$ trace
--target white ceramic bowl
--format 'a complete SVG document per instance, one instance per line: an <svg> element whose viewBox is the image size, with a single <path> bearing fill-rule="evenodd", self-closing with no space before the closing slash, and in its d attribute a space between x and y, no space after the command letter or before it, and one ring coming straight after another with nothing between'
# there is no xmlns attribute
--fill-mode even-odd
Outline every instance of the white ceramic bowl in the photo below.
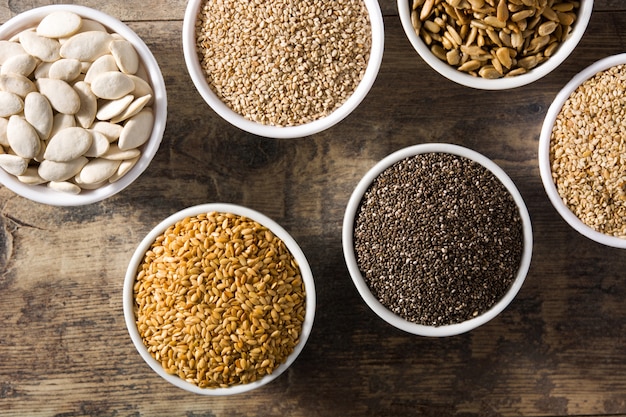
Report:
<svg viewBox="0 0 626 417"><path fill-rule="evenodd" d="M349 200L344 217L342 233L342 242L345 260L351 277L358 291L365 302L378 316L391 325L406 332L422 336L437 337L452 336L467 332L490 321L505 309L512 301L520 289L526 277L531 262L533 242L531 221L525 204L519 192L513 182L501 168L492 161L481 154L461 146L442 143L432 143L411 146L392 153L373 166L358 183ZM397 162L413 156L426 153L446 153L456 155L470 159L482 165L494 174L508 190L516 203L522 220L523 228L523 252L516 278L504 296L486 312L471 319L460 323L438 326L430 326L418 324L407 320L395 314L387 308L373 295L360 271L356 260L353 237L356 214L360 206L364 194L376 178L389 167Z"/></svg>
<svg viewBox="0 0 626 417"><path fill-rule="evenodd" d="M247 132L261 136L272 138L296 138L303 137L317 133L333 126L345 118L359 105L369 92L377 76L382 60L384 45L384 29L382 15L378 2L374 0L364 0L368 11L371 24L372 40L371 51L367 68L363 78L352 95L348 98L346 102L326 117L302 125L280 127L255 122L245 118L228 107L210 88L199 62L196 45L196 31L195 26L199 10L204 0L190 0L187 5L183 23L182 38L185 61L194 85L202 97L213 110L224 119L233 125Z"/></svg>
<svg viewBox="0 0 626 417"><path fill-rule="evenodd" d="M193 393L210 396L226 396L246 392L260 387L267 384L277 378L291 366L303 349L311 332L314 320L316 305L315 283L308 261L296 241L277 223L263 214L248 208L232 204L212 203L190 207L169 216L152 229L139 244L131 258L125 277L123 289L123 308L126 325L133 343L139 353L146 363L160 376L173 385ZM136 325L136 318L133 310L134 302L133 288L138 268L144 258L146 252L154 241L156 237L163 233L168 227L185 218L211 212L221 212L244 216L257 222L270 229L276 236L282 240L299 265L306 292L306 310L299 341L292 352L285 361L270 374L254 382L223 388L201 388L174 375L168 374L159 362L152 357L143 343Z"/></svg>
<svg viewBox="0 0 626 417"><path fill-rule="evenodd" d="M94 190L84 190L78 195L53 190L44 185L28 185L21 182L15 177L0 169L0 183L20 195L36 202L56 206L75 206L89 204L103 200L123 190L139 177L148 166L159 148L165 128L167 116L167 101L165 84L158 63L147 46L135 32L116 18L94 9L77 5L63 5L59 4L39 7L19 14L0 26L0 39L9 39L15 34L25 29L35 27L44 17L53 12L62 10L73 12L85 18L99 22L112 32L120 34L134 46L148 75L154 94L154 102L152 106L155 117L155 123L150 138L142 147L142 153L137 163L127 174L117 181Z"/></svg>
<svg viewBox="0 0 626 417"><path fill-rule="evenodd" d="M617 54L603 59L591 65L572 78L557 95L547 112L540 135L538 154L539 169L544 188L552 204L565 221L573 228L581 234L592 240L605 245L618 248L626 248L626 239L607 235L597 231L583 222L565 205L558 192L552 177L550 157L550 145L552 129L564 103L575 90L584 82L599 72L620 64L626 64L626 54Z"/></svg>
<svg viewBox="0 0 626 417"><path fill-rule="evenodd" d="M525 74L497 79L487 79L476 77L460 71L436 57L430 50L421 37L416 34L411 23L411 8L409 0L398 0L397 5L402 25L406 35L414 48L425 62L444 77L459 84L477 89L492 90L502 90L516 88L533 82L547 75L560 65L572 52L582 38L591 16L593 5L593 0L581 0L576 22L574 24L573 29L569 36L559 47L556 53L544 62Z"/></svg>

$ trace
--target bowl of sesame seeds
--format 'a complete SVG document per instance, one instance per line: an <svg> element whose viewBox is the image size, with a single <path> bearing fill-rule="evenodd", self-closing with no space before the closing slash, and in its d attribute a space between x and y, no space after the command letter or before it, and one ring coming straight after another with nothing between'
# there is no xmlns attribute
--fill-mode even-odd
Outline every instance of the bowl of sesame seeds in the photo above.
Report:
<svg viewBox="0 0 626 417"><path fill-rule="evenodd" d="M467 332L492 320L510 304L522 286L530 265L532 253L532 229L529 215L521 195L508 175L490 159L465 147L443 143L432 143L411 146L392 153L372 167L359 182L349 200L343 221L342 242L345 260L351 277L360 295L373 312L392 326L412 334L431 337L452 336Z"/></svg>
<svg viewBox="0 0 626 417"><path fill-rule="evenodd" d="M256 2L189 0L186 10L183 25L183 47L186 64L193 82L200 95L217 114L233 125L247 132L271 138L296 138L311 135L330 128L348 116L365 98L376 79L383 55L384 37L382 14L377 0L316 0L310 3L291 0Z"/></svg>
<svg viewBox="0 0 626 417"><path fill-rule="evenodd" d="M402 25L406 35L419 56L431 67L447 79L468 87L489 90L500 90L516 88L536 81L554 70L572 53L584 34L592 13L593 0L559 0L554 2L497 0L476 1L470 0L398 0L397 4Z"/></svg>
<svg viewBox="0 0 626 417"><path fill-rule="evenodd" d="M626 126L626 54L619 54L604 58L591 65L572 78L557 95L547 112L540 135L538 157L541 178L546 192L552 204L567 223L582 235L607 246L626 249L626 143L624 139Z"/></svg>
<svg viewBox="0 0 626 417"><path fill-rule="evenodd" d="M303 349L312 329L316 305L315 285L307 259L294 239L277 223L259 212L233 204L212 203L187 208L169 216L148 233L134 252L126 273L123 291L124 317L132 342L143 359L155 372L171 384L193 393L210 396L232 395L256 389L274 380L291 366Z"/></svg>

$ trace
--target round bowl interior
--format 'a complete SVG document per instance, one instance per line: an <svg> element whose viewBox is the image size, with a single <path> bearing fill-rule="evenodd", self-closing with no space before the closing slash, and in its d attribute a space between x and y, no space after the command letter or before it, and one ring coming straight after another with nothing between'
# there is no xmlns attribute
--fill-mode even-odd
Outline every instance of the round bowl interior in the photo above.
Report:
<svg viewBox="0 0 626 417"><path fill-rule="evenodd" d="M550 146L552 130L557 117L561 110L564 103L579 86L597 73L617 65L626 64L626 53L607 57L591 65L573 77L557 95L548 110L543 123L539 141L538 158L541 179L545 190L552 204L565 221L573 228L581 234L592 240L605 245L618 248L626 248L626 239L607 235L597 231L580 220L562 201L552 177L550 155Z"/></svg>
<svg viewBox="0 0 626 417"><path fill-rule="evenodd" d="M53 12L63 10L73 12L84 18L90 19L101 23L111 31L120 34L134 46L144 66L154 93L154 101L152 106L155 117L155 121L150 138L143 146L140 158L131 170L117 181L93 190L82 190L80 194L75 195L54 190L44 185L28 185L21 182L15 177L0 169L0 182L17 194L36 202L56 206L75 206L89 204L103 200L119 192L128 186L143 173L150 163L159 148L165 128L167 116L167 100L165 83L157 61L147 46L135 32L116 18L94 9L77 5L50 5L36 8L19 14L0 26L0 39L8 39L23 30L34 27L46 16Z"/></svg>
<svg viewBox="0 0 626 417"><path fill-rule="evenodd" d="M308 261L296 241L278 224L263 214L245 207L231 204L212 203L193 206L173 214L161 222L145 236L136 249L131 259L125 276L123 290L123 306L125 322L133 344L146 363L159 375L164 379L175 386L193 393L210 396L220 396L231 395L246 392L260 387L272 381L282 374L296 359L303 349L312 330L316 306L316 297L314 280ZM286 360L270 374L254 382L225 388L201 388L174 375L168 374L159 362L152 357L143 343L136 325L136 318L133 311L134 301L133 288L138 268L143 259L146 252L157 237L169 227L184 218L210 212L224 212L247 217L267 227L279 238L283 241L298 263L306 292L306 311L299 342Z"/></svg>
<svg viewBox="0 0 626 417"><path fill-rule="evenodd" d="M344 218L342 232L342 242L345 260L351 277L359 293L368 306L381 318L393 326L406 332L421 336L438 337L451 336L467 332L486 323L495 317L509 305L520 289L525 279L531 262L533 241L530 217L521 195L512 181L504 171L492 161L480 154L467 148L451 144L437 143L416 145L402 149L391 154L379 162L367 172L357 185L349 200ZM364 194L376 177L392 165L406 158L423 153L447 153L464 157L479 163L493 173L503 184L507 188L517 205L523 224L523 250L521 262L515 279L508 291L491 309L476 317L460 323L440 326L428 326L414 323L398 316L385 307L371 292L358 267L354 249L353 236L355 219Z"/></svg>
<svg viewBox="0 0 626 417"><path fill-rule="evenodd" d="M258 123L247 119L229 108L210 88L198 58L196 44L196 30L195 26L198 14L204 0L189 0L184 17L182 35L183 50L187 69L198 92L211 108L224 119L233 125L247 132L261 136L272 138L298 138L314 134L327 129L338 123L346 117L359 105L369 92L377 76L382 60L384 45L384 29L382 15L378 2L374 0L364 0L370 17L372 36L372 43L368 65L363 78L352 95L347 100L344 104L326 117L301 125L280 127Z"/></svg>
<svg viewBox="0 0 626 417"><path fill-rule="evenodd" d="M414 48L425 62L444 77L459 84L477 89L492 90L506 90L529 84L547 75L561 64L572 52L583 36L591 16L593 5L593 0L581 0L577 19L569 36L559 47L556 53L547 60L533 69L524 74L496 79L487 79L476 77L460 71L437 58L430 50L421 37L416 34L411 22L411 2L407 0L397 0L397 5L400 18L405 33Z"/></svg>

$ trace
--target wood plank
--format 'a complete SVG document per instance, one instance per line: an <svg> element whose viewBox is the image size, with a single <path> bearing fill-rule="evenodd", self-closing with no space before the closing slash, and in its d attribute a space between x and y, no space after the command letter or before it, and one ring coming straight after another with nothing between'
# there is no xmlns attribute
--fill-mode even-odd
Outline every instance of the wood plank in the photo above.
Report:
<svg viewBox="0 0 626 417"><path fill-rule="evenodd" d="M68 2L71 4L76 4L96 9L108 14L122 21L161 21L178 20L182 21L187 2L180 0L152 0L149 2L141 2L118 0L107 1L89 0L85 0L78 2ZM27 2L23 1L0 1L0 22L4 22L10 18L20 13L34 8L56 3L43 0L32 0Z"/></svg>
<svg viewBox="0 0 626 417"><path fill-rule="evenodd" d="M144 2L137 5L132 2L121 0L115 0L104 2L96 0L84 0L78 3L74 3L100 10L123 21L159 21L178 20L182 21L187 2L179 0L155 0L150 2L148 8ZM0 2L0 22L4 22L13 16L33 8L51 4L47 0L33 0L28 2L16 2L4 1ZM594 11L624 11L626 7L621 0L595 0L594 5ZM383 15L390 16L398 14L398 4L396 0L378 0Z"/></svg>
<svg viewBox="0 0 626 417"><path fill-rule="evenodd" d="M111 199L84 207L60 208L31 203L0 186L0 339L0 416L164 415L209 416L505 416L626 415L626 252L597 245L572 231L558 216L542 190L536 160L538 136L546 109L562 85L593 61L623 51L626 12L596 12L579 48L554 74L529 86L505 92L478 91L456 85L434 73L413 51L394 15L386 17L387 40L382 70L369 96L351 116L327 132L296 140L275 140L249 135L227 124L208 108L194 89L185 68L180 43L180 2L169 18L151 8L140 18L141 3L109 2L101 7L118 11L151 47L163 70L168 90L169 114L164 141L153 163L135 184ZM318 307L314 332L301 356L285 375L258 391L231 398L207 398L185 393L159 379L135 352L124 326L121 298L123 276L134 247L156 222L186 206L215 201L243 204L273 217L295 236L310 261L317 283ZM518 297L501 316L469 334L443 339L420 338L392 329L365 306L351 283L341 253L341 226L345 204L361 176L382 157L407 145L442 140L470 147L494 159L513 178L527 202L535 232L535 252L529 276ZM620 10L617 2L597 2ZM390 15L393 2L382 2ZM11 3L1 13L21 7Z"/></svg>

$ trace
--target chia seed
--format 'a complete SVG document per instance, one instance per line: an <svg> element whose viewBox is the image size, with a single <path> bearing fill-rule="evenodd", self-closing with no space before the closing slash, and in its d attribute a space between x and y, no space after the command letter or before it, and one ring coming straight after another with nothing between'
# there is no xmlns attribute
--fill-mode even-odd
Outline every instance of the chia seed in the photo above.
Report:
<svg viewBox="0 0 626 417"><path fill-rule="evenodd" d="M518 207L508 190L492 172L478 163L464 157L446 153L425 153L403 159L383 171L373 182L365 193L355 219L354 246L358 266L373 295L389 310L407 320L421 325L440 326L463 322L486 312L505 295L515 278L521 262L523 247L522 222Z"/></svg>

